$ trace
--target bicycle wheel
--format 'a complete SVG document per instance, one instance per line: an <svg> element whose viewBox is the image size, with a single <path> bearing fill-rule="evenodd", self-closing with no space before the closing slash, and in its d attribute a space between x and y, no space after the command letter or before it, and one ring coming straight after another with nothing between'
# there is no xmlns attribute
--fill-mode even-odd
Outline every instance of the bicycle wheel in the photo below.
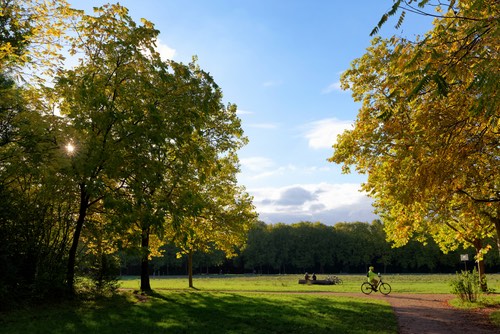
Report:
<svg viewBox="0 0 500 334"><path fill-rule="evenodd" d="M337 279L336 284L343 284L343 283L342 279L338 278Z"/></svg>
<svg viewBox="0 0 500 334"><path fill-rule="evenodd" d="M387 283L382 283L379 287L380 292L385 295L388 295L391 291L391 286Z"/></svg>
<svg viewBox="0 0 500 334"><path fill-rule="evenodd" d="M363 282L361 286L361 290L364 294L369 295L373 290L372 285L370 283L366 282Z"/></svg>

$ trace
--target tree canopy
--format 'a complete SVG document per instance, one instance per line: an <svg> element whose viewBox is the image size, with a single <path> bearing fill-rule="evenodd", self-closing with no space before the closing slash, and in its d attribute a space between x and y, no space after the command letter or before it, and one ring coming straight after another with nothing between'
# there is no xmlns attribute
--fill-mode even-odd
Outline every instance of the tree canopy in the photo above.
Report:
<svg viewBox="0 0 500 334"><path fill-rule="evenodd" d="M376 209L383 219L388 238L398 245L406 244L411 238L424 239L427 233L433 236L443 249L453 249L459 243L476 247L478 259L492 246L480 242L494 235L500 244L500 185L499 172L500 124L498 87L499 77L499 5L497 1L455 1L435 20L433 29L415 42L395 37L389 39L375 38L364 56L353 61L351 68L344 73L342 79L343 88L351 90L353 99L362 103L354 127L339 136L330 161L342 164L346 173L353 164L358 172L368 174L368 181L362 186L375 200ZM395 7L403 2L397 1Z"/></svg>
<svg viewBox="0 0 500 334"><path fill-rule="evenodd" d="M247 141L236 113L236 105L222 103L222 91L213 78L194 62L187 64L162 60L156 50L157 31L151 22L143 19L139 25L130 17L126 8L116 4L95 8L93 15L70 9L65 1L25 1L2 1L1 29L2 45L0 49L1 81L0 126L2 130L0 146L0 195L3 205L0 217L2 236L1 257L9 269L0 291L9 291L21 280L21 287L37 285L74 292L76 277L93 272L100 289L107 270L112 270L118 250L135 249L142 253L144 265L144 289L149 291L149 261L169 238L191 229L204 238L203 242L228 252L243 243L243 237L256 216L249 195L235 182L239 166L237 152ZM76 62L73 67L62 67L61 45L56 42L64 36L69 45L68 53ZM40 79L28 86L22 79L26 70Z"/></svg>

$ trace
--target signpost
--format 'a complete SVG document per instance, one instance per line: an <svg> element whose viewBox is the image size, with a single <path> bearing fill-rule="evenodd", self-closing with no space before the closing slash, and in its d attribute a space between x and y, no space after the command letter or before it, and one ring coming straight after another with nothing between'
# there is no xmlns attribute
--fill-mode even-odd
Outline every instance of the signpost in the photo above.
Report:
<svg viewBox="0 0 500 334"><path fill-rule="evenodd" d="M464 262L465 266L465 271L467 271L467 262L469 259L468 254L461 254L460 256L460 260Z"/></svg>

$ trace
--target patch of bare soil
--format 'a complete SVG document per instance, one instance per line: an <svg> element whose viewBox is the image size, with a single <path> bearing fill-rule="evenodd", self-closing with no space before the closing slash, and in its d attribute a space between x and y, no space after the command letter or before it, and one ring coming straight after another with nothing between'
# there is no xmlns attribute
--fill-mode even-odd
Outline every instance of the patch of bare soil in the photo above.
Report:
<svg viewBox="0 0 500 334"><path fill-rule="evenodd" d="M386 300L393 308L398 322L399 334L412 334L416 333L437 334L445 333L462 334L468 333L481 334L500 333L500 329L491 323L488 318L489 314L495 309L464 310L456 309L449 305L448 301L455 297L453 295L439 294L391 294L387 296L383 296L379 294L374 294L364 297L369 298L374 298ZM361 294L356 294L356 297L363 297Z"/></svg>
<svg viewBox="0 0 500 334"><path fill-rule="evenodd" d="M133 294L138 303L142 303L147 302L149 300L149 296L144 293L140 293L139 291L134 291Z"/></svg>

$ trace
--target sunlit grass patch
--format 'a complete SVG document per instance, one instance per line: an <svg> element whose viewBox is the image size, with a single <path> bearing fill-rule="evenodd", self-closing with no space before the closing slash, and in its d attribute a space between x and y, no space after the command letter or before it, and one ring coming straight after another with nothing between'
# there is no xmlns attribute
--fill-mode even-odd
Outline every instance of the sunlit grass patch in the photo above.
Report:
<svg viewBox="0 0 500 334"><path fill-rule="evenodd" d="M360 284L366 280L366 276L362 274L352 275L338 275L344 282L340 285L299 285L298 281L303 275L215 275L211 276L203 275L194 277L194 286L198 289L205 291L256 291L297 292L360 292ZM382 274L383 280L392 286L392 293L451 293L450 281L454 278L456 274L427 274L421 275L413 274ZM188 288L187 276L176 277L166 276L151 278L151 285L153 289L166 290L184 290ZM129 277L120 280L121 288L140 289L140 280L136 277ZM500 274L492 274L487 276L490 290L500 290ZM318 275L318 279L326 279L326 275Z"/></svg>
<svg viewBox="0 0 500 334"><path fill-rule="evenodd" d="M75 305L62 305L36 310L36 312L19 311L1 319L0 333L108 333L300 333L307 332L320 334L336 332L341 333L397 333L396 320L391 308L385 301L358 299L320 295L257 293L232 293L188 291L159 291L150 296L135 295L129 291L107 299Z"/></svg>

